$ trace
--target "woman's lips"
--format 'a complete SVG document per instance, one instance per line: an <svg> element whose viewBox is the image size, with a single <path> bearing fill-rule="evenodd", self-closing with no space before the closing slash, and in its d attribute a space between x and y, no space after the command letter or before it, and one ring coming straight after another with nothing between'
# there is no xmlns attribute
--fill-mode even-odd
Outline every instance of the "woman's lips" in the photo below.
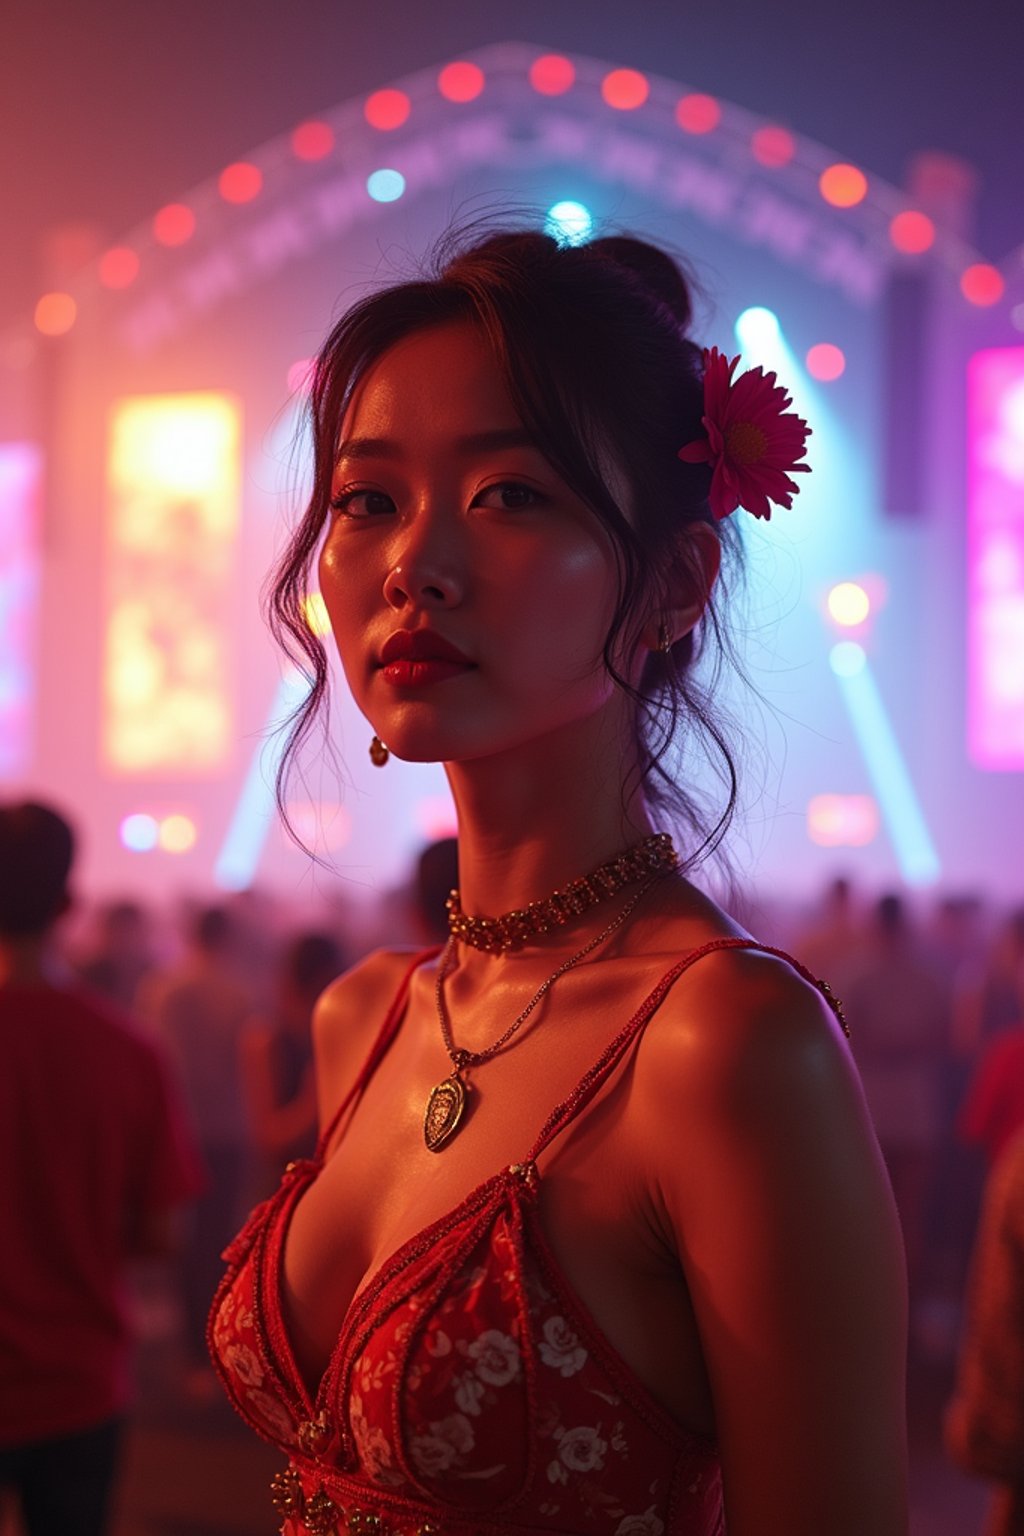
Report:
<svg viewBox="0 0 1024 1536"><path fill-rule="evenodd" d="M432 685L473 669L471 663L457 662L438 657L420 659L406 658L393 661L381 668L381 675L386 682L397 687L420 687Z"/></svg>
<svg viewBox="0 0 1024 1536"><path fill-rule="evenodd" d="M435 632L424 629L414 630L400 629L388 636L381 649L380 658L381 676L390 684L397 687L414 688L432 685L473 669L474 663L451 642Z"/></svg>

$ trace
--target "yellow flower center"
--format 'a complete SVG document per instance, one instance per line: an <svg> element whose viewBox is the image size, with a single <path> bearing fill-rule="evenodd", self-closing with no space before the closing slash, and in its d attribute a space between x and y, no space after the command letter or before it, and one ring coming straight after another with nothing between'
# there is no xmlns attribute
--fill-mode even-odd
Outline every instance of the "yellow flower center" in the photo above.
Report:
<svg viewBox="0 0 1024 1536"><path fill-rule="evenodd" d="M728 457L738 464L743 465L755 464L763 457L768 444L767 436L759 427L751 423L740 421L730 426L725 438L725 446Z"/></svg>

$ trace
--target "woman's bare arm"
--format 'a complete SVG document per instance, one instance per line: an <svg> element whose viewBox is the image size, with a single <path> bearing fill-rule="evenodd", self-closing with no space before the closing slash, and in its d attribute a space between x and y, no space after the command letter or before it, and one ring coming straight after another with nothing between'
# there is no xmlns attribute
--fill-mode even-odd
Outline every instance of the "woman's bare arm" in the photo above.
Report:
<svg viewBox="0 0 1024 1536"><path fill-rule="evenodd" d="M901 1239L891 1193L848 1049L826 1003L782 962L761 955L731 954L706 959L670 1000L670 1018L649 1032L637 1064L637 1088L651 1104L650 1141L657 1207L677 1248L691 1291L712 1386L730 1536L906 1536L904 1417L905 1286Z"/></svg>

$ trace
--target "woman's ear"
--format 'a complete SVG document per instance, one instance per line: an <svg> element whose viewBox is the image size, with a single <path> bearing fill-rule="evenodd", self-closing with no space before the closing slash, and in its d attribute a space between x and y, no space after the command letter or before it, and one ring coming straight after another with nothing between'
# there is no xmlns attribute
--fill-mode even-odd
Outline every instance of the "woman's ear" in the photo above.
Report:
<svg viewBox="0 0 1024 1536"><path fill-rule="evenodd" d="M643 642L649 650L665 650L693 630L705 611L719 570L721 555L721 545L716 529L710 523L696 522L688 526L680 540L677 556L666 576L665 609L650 620L643 632Z"/></svg>

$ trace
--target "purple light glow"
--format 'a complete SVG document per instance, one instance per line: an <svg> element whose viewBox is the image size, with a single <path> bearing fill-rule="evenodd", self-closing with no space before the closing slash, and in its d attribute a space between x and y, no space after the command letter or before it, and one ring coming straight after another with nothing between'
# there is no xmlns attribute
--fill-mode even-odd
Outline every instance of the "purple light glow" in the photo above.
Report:
<svg viewBox="0 0 1024 1536"><path fill-rule="evenodd" d="M968 452L969 466L968 559L968 743L971 760L984 769L1010 771L1024 769L1024 561L1024 348L1001 348L977 352L968 366Z"/></svg>
<svg viewBox="0 0 1024 1536"><path fill-rule="evenodd" d="M29 444L0 444L0 569L0 778L11 778L26 772L29 760L34 671L33 656L39 580L38 507L41 461L37 448Z"/></svg>

